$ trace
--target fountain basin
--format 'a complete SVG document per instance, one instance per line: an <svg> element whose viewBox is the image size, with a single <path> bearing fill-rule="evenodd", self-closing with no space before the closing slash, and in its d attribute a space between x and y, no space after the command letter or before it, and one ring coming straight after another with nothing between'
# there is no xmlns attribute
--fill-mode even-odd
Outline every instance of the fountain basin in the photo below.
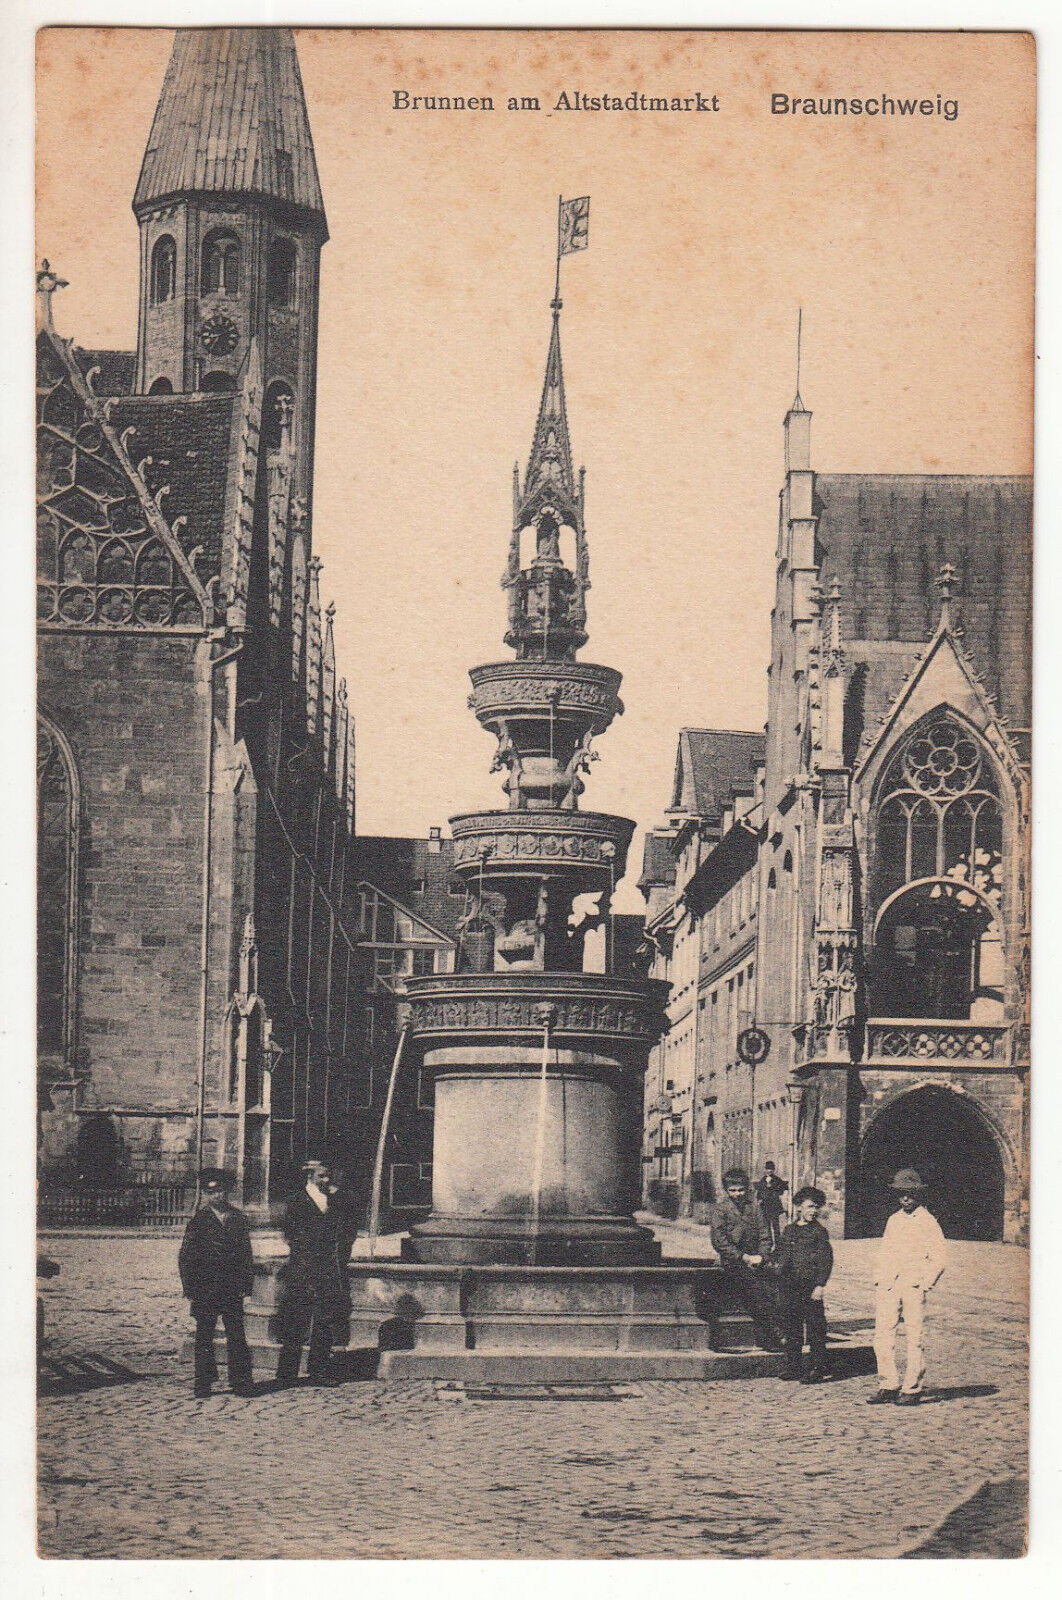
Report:
<svg viewBox="0 0 1062 1600"><path fill-rule="evenodd" d="M596 974L523 972L444 975L409 980L411 1034L434 1085L432 1215L412 1229L402 1251L416 1262L607 1267L649 1265L659 1260L659 1246L631 1215L639 1199L642 1077L646 1049L661 1027L663 985Z"/></svg>

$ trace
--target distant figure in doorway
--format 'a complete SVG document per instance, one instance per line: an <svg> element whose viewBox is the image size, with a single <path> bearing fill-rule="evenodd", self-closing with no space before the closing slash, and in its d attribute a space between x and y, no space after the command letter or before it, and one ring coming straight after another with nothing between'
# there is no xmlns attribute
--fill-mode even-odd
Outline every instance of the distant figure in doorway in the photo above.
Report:
<svg viewBox="0 0 1062 1600"><path fill-rule="evenodd" d="M897 1173L890 1186L898 1195L900 1208L889 1217L879 1248L877 1260L874 1347L879 1386L867 1403L919 1404L923 1391L925 1376L924 1333L927 1297L946 1267L946 1244L939 1224L922 1203L926 1187L915 1169L903 1169ZM907 1357L905 1376L901 1387L896 1360L896 1335L901 1318L906 1329Z"/></svg>
<svg viewBox="0 0 1062 1600"><path fill-rule="evenodd" d="M342 1205L336 1201L337 1187L327 1162L313 1161L304 1165L305 1186L289 1201L282 1229L289 1245L289 1259L281 1271L281 1294L273 1329L282 1346L277 1369L277 1384L289 1387L298 1378L303 1346L309 1341L307 1368L310 1382L321 1386L331 1382L331 1355L334 1344L346 1342L349 1319L349 1286L346 1271L352 1240L348 1218Z"/></svg>
<svg viewBox="0 0 1062 1600"><path fill-rule="evenodd" d="M764 1163L764 1174L755 1186L756 1194L760 1210L770 1230L772 1244L776 1247L780 1242L782 1231L782 1218L784 1206L783 1197L788 1188L787 1182L777 1175L774 1162L769 1160Z"/></svg>
<svg viewBox="0 0 1062 1600"><path fill-rule="evenodd" d="M182 1288L196 1324L194 1351L194 1393L197 1398L209 1398L218 1375L214 1352L214 1337L219 1316L225 1329L230 1388L237 1395L253 1394L252 1360L244 1329L243 1300L253 1289L254 1265L249 1229L243 1213L228 1202L234 1179L221 1168L205 1168L200 1178L203 1203L187 1223L178 1259Z"/></svg>
<svg viewBox="0 0 1062 1600"><path fill-rule="evenodd" d="M770 1230L755 1199L751 1195L748 1175L742 1168L732 1168L723 1174L724 1198L713 1206L710 1217L711 1241L726 1274L752 1318L755 1342L763 1349L781 1349L782 1341L776 1327L775 1305L769 1284L763 1274L764 1261L771 1249Z"/></svg>
<svg viewBox="0 0 1062 1600"><path fill-rule="evenodd" d="M825 1193L817 1188L805 1185L793 1196L794 1220L785 1228L773 1262L780 1288L787 1363L786 1378L811 1383L821 1382L825 1374L827 1330L824 1302L824 1289L833 1269L833 1253L828 1234L817 1218L826 1203ZM805 1329L810 1353L807 1370L802 1366Z"/></svg>

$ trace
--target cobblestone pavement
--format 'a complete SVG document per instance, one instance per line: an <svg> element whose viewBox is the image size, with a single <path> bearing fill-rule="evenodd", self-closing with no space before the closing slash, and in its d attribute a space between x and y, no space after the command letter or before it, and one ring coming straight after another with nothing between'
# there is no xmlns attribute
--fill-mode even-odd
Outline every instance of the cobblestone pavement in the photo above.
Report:
<svg viewBox="0 0 1062 1600"><path fill-rule="evenodd" d="M641 1382L602 1392L610 1398L468 1398L459 1389L425 1382L389 1387L372 1381L196 1402L181 1349L191 1325L176 1285L177 1240L51 1235L41 1246L62 1267L60 1276L43 1285L53 1389L39 1400L41 1553L66 1557L539 1557L888 1556L917 1551L988 1480L1019 1480L1019 1492L1008 1491L1011 1521L965 1554L1013 1554L1026 1466L1026 1252L1002 1245L952 1245L950 1268L934 1300L929 1334L930 1396L919 1408L866 1407L873 1379L851 1377L811 1389L769 1378L702 1383ZM840 1243L826 1308L833 1322L867 1329L873 1241ZM677 1227L663 1234L669 1254L705 1254L704 1235Z"/></svg>

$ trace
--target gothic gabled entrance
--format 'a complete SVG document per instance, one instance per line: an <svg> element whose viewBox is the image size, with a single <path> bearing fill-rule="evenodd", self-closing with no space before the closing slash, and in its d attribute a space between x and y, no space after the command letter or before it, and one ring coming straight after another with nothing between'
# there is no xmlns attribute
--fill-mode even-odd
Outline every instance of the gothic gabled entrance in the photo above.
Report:
<svg viewBox="0 0 1062 1600"><path fill-rule="evenodd" d="M926 1204L937 1217L947 1238L996 1241L1003 1238L1004 1194L1004 1166L998 1142L987 1122L965 1097L944 1087L924 1086L901 1095L874 1118L862 1143L856 1233L862 1236L879 1236L896 1201L888 1185L899 1168L914 1167L929 1185Z"/></svg>

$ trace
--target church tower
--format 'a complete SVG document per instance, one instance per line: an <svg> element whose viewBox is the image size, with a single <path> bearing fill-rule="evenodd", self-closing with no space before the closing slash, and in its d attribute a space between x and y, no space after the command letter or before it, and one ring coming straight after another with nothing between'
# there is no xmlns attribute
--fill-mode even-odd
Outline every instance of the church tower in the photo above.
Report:
<svg viewBox="0 0 1062 1600"><path fill-rule="evenodd" d="M142 236L136 391L143 395L227 391L241 388L254 344L262 366L264 445L277 449L291 419L295 493L308 502L312 480L320 251L328 233L301 78L290 28L214 28L178 30L132 203Z"/></svg>

